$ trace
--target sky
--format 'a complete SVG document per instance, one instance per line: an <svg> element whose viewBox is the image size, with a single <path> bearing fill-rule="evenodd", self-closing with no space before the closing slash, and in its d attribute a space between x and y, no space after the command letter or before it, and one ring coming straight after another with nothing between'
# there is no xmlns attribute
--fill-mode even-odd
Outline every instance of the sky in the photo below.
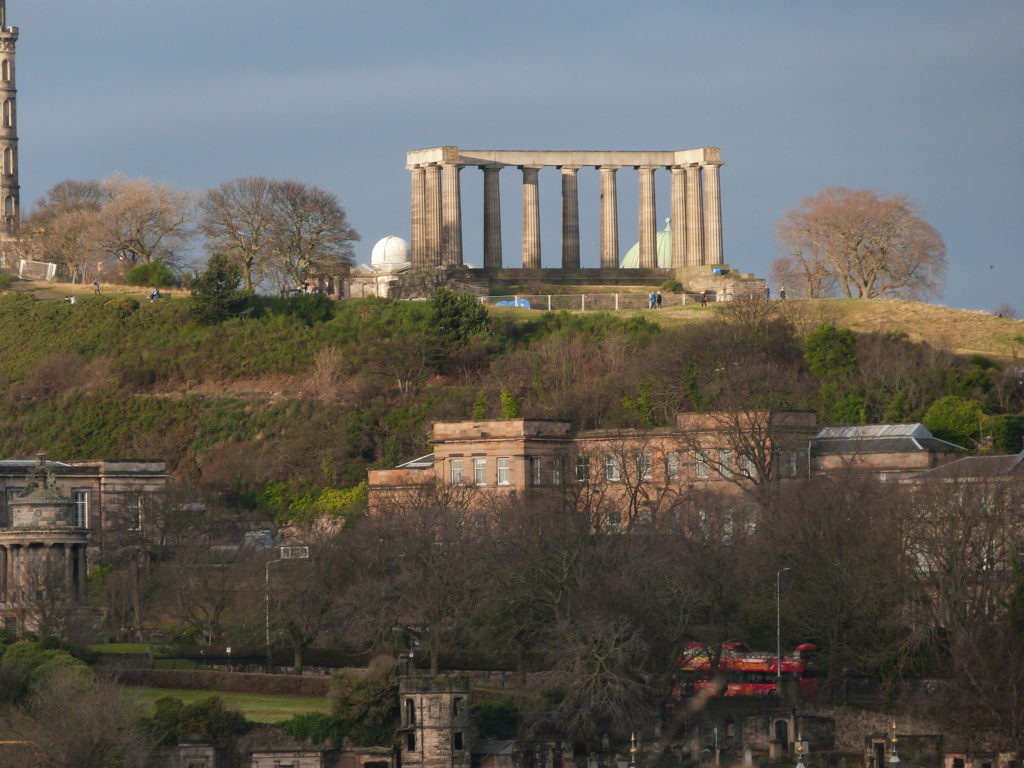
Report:
<svg viewBox="0 0 1024 768"><path fill-rule="evenodd" d="M20 179L24 212L53 184L64 179L99 179L116 172L201 192L233 178L255 175L297 179L335 192L360 235L356 260L368 263L373 243L388 234L410 239L408 150L448 145L465 149L658 150L720 146L724 254L731 267L766 278L779 253L773 234L781 213L826 187L835 185L908 196L946 241L948 266L942 305L991 311L1005 302L1024 315L1024 4L1018 0L861 0L843 3L803 0L276 0L7 0L7 24L20 27L17 68ZM465 260L482 264L482 172L470 167L461 173ZM505 265L520 264L521 175L512 167L500 174ZM541 170L542 263L559 266L560 186L556 169ZM584 168L579 177L583 266L598 266L598 173ZM621 254L637 240L636 174L625 168L618 173ZM669 173L659 171L656 184L659 221L669 215Z"/></svg>

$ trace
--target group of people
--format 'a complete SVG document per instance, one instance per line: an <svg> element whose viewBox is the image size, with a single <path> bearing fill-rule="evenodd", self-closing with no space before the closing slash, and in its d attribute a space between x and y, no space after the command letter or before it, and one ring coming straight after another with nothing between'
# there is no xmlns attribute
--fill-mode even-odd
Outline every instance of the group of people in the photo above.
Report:
<svg viewBox="0 0 1024 768"><path fill-rule="evenodd" d="M661 308L663 302L663 298L661 292L657 291L658 292L651 292L649 296L649 308L653 309L656 308Z"/></svg>

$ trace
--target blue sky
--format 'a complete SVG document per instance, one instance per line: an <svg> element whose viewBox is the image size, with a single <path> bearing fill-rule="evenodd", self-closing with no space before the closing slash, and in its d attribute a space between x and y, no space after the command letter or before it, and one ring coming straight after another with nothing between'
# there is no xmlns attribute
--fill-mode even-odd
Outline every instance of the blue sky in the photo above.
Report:
<svg viewBox="0 0 1024 768"><path fill-rule="evenodd" d="M26 209L52 184L65 178L99 178L118 171L200 191L243 175L296 178L336 192L363 238L356 255L367 262L373 242L389 233L409 238L409 182L405 151L447 144L469 149L669 149L721 146L725 260L734 267L766 277L777 253L773 232L782 211L831 184L909 195L947 242L949 269L941 304L989 311L1005 301L1024 314L1024 3L932 0L836 2L781 0L744 1L465 0L7 0L8 23L22 29L18 47L19 126L22 196ZM482 262L482 174L469 168L462 173L466 260ZM546 266L558 265L560 187L555 169L541 171L542 252ZM580 171L581 238L584 266L597 265L598 183L596 170ZM501 173L506 265L519 257L520 188L516 169ZM619 172L621 252L637 240L635 173ZM659 220L668 216L668 173L661 172L657 183Z"/></svg>

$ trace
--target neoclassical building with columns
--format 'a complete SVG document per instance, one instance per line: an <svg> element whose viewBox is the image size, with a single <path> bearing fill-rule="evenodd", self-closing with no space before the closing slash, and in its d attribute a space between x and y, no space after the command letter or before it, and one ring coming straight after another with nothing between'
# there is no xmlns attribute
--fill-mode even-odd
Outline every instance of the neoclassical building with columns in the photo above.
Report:
<svg viewBox="0 0 1024 768"><path fill-rule="evenodd" d="M590 284L655 285L670 277L691 285L699 281L698 289L708 287L707 278L754 279L734 273L726 265L723 252L720 170L723 165L718 147L665 151L463 150L453 145L407 152L407 167L411 175L411 246L409 279L431 271L466 275L480 279L540 279L553 282ZM550 167L559 169L561 181L561 248L559 268L541 268L540 170ZM483 242L482 265L469 268L463 245L462 171L467 168L483 173ZM579 171L594 168L600 195L599 268L583 268L581 262ZM503 171L522 181L521 253L508 258L502 251L501 181ZM619 186L627 169L638 187L637 208L638 258L624 265L619 252ZM662 253L659 265L659 240L655 176L660 173L670 174L670 260ZM479 263L478 253L471 261Z"/></svg>

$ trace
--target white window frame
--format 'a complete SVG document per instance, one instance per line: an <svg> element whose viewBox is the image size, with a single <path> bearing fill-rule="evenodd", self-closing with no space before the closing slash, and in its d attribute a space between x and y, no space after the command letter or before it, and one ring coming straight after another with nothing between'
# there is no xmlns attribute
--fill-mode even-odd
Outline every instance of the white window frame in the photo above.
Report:
<svg viewBox="0 0 1024 768"><path fill-rule="evenodd" d="M74 510L74 521L75 527L84 528L88 528L90 520L90 489L86 488L72 489L72 497L75 503Z"/></svg>
<svg viewBox="0 0 1024 768"><path fill-rule="evenodd" d="M727 449L719 449L718 456L718 468L720 476L727 479L731 479L733 476L732 461L733 455L731 450Z"/></svg>
<svg viewBox="0 0 1024 768"><path fill-rule="evenodd" d="M590 475L590 461L589 456L577 455L575 461L575 472L576 482L580 484L585 484L589 483Z"/></svg>
<svg viewBox="0 0 1024 768"><path fill-rule="evenodd" d="M666 454L666 478L669 480L677 480L680 475L680 453L672 451Z"/></svg>
<svg viewBox="0 0 1024 768"><path fill-rule="evenodd" d="M542 484L542 459L538 456L530 457L531 473L531 485L538 486Z"/></svg>
<svg viewBox="0 0 1024 768"><path fill-rule="evenodd" d="M622 469L619 457L615 455L607 455L605 462L605 474L607 482L618 482L622 480Z"/></svg>
<svg viewBox="0 0 1024 768"><path fill-rule="evenodd" d="M473 469L474 485L483 486L487 484L487 458L473 458Z"/></svg>
<svg viewBox="0 0 1024 768"><path fill-rule="evenodd" d="M450 483L453 485L464 485L465 481L465 469L464 460L461 458L450 458Z"/></svg>
<svg viewBox="0 0 1024 768"><path fill-rule="evenodd" d="M637 465L637 475L640 480L645 481L649 481L653 479L653 465L652 454L645 452L637 453L636 461Z"/></svg>
<svg viewBox="0 0 1024 768"><path fill-rule="evenodd" d="M695 476L699 479L706 479L710 476L709 465L709 456L703 451L697 451L695 454Z"/></svg>
<svg viewBox="0 0 1024 768"><path fill-rule="evenodd" d="M141 531L143 527L143 498L139 495L129 495L124 507L126 529L130 531Z"/></svg>
<svg viewBox="0 0 1024 768"><path fill-rule="evenodd" d="M552 464L551 477L553 485L561 485L563 481L563 456L557 456L552 458Z"/></svg>
<svg viewBox="0 0 1024 768"><path fill-rule="evenodd" d="M500 457L496 459L497 481L497 485L502 486L507 486L511 484L511 460L507 457Z"/></svg>

